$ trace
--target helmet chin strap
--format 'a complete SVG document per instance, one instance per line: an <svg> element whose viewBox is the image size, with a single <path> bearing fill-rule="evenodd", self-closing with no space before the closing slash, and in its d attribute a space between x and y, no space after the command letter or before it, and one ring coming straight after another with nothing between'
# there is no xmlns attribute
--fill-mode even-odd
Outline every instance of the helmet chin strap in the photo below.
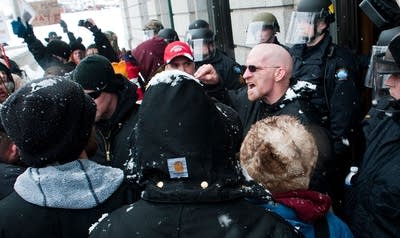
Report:
<svg viewBox="0 0 400 238"><path fill-rule="evenodd" d="M315 45L319 42L315 42L316 39L319 38L324 35L324 34L329 32L328 29L328 27L325 27L320 33L317 28L318 28L318 23L317 21L314 25L314 30L315 34L311 37L310 37L308 42L310 42L306 44L309 46L311 46Z"/></svg>

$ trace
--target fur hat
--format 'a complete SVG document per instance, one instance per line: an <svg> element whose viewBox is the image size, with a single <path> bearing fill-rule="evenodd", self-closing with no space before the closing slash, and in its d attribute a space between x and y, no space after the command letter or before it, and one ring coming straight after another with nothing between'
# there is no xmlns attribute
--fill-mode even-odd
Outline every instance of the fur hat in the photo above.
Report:
<svg viewBox="0 0 400 238"><path fill-rule="evenodd" d="M95 117L96 107L93 100L83 92L83 90L79 85L67 78L56 77L33 80L26 84L9 97L1 108L0 113L1 120L7 133L21 151L21 160L33 167L43 167L54 162L65 163L77 159L79 154L82 152L88 141L91 132Z"/></svg>
<svg viewBox="0 0 400 238"><path fill-rule="evenodd" d="M313 137L297 119L286 115L276 116L263 119L254 124L243 141L240 152L240 159L242 166L253 179L261 184L272 193L285 192L300 189L308 189L311 175L317 160L318 154L317 146Z"/></svg>
<svg viewBox="0 0 400 238"><path fill-rule="evenodd" d="M47 44L47 48L50 53L63 58L65 59L69 59L71 53L71 49L70 45L65 42L61 40L52 40Z"/></svg>
<svg viewBox="0 0 400 238"><path fill-rule="evenodd" d="M86 90L92 90L109 92L114 93L119 91L123 86L123 75L115 74L111 63L108 59L103 56L95 54L86 57L80 62L76 68L73 73L73 79L77 82Z"/></svg>

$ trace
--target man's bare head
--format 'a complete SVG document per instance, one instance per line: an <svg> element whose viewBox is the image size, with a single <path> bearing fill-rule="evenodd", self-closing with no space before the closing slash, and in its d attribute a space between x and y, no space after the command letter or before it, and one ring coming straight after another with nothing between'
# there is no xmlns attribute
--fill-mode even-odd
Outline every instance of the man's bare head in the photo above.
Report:
<svg viewBox="0 0 400 238"><path fill-rule="evenodd" d="M264 100L266 103L271 104L275 102L284 95L289 86L293 65L292 58L286 49L276 44L267 44L258 44L250 51L246 61L247 68L243 76L248 87L248 98L252 101L260 99Z"/></svg>
<svg viewBox="0 0 400 238"><path fill-rule="evenodd" d="M278 66L285 69L287 77L290 79L292 72L292 65L293 67L292 59L289 53L286 49L279 45L270 43L262 43L264 44L259 44L253 47L249 53L247 59L248 60L252 59L257 60L264 66Z"/></svg>

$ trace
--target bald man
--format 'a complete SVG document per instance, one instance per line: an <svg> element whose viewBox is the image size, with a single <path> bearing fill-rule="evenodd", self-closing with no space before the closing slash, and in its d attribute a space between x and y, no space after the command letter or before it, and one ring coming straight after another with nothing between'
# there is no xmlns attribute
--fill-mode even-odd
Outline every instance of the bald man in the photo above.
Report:
<svg viewBox="0 0 400 238"><path fill-rule="evenodd" d="M238 113L243 125L243 135L245 136L253 124L262 119L273 116L288 115L296 117L313 135L316 138L320 161L315 169L310 182L310 189L324 193L331 194L330 180L334 175L334 171L328 170L331 166L332 160L331 142L328 135L328 131L322 127L317 112L307 99L307 94L316 89L311 83L300 81L291 86L293 61L290 55L286 49L279 45L270 43L263 43L257 45L250 51L246 60L246 70L243 76L247 85L237 90L225 91L224 98L215 97L220 94L213 95L213 96L234 108ZM207 78L205 83L212 84L218 84L217 80Z"/></svg>
<svg viewBox="0 0 400 238"><path fill-rule="evenodd" d="M218 94L213 95L218 99L230 105L239 113L244 129L244 136L246 135L252 124L261 119L271 116L282 115L282 114L295 116L303 123L319 123L317 115L312 106L303 98L302 93L312 90L312 85L304 82L300 82L295 85L290 86L293 65L291 56L286 49L279 45L270 43L263 43L255 46L249 53L246 62L246 70L243 75L246 85L238 90L227 91L225 97L219 97ZM217 80L211 81L209 79L204 83L211 84L219 84Z"/></svg>

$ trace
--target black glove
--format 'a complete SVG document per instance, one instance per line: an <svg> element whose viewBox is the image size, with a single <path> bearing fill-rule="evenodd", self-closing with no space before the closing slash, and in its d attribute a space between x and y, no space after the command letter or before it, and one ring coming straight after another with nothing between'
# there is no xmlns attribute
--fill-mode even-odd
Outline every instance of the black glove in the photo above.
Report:
<svg viewBox="0 0 400 238"><path fill-rule="evenodd" d="M60 20L60 23L59 23L62 28L64 33L68 33L68 28L66 22L64 20Z"/></svg>
<svg viewBox="0 0 400 238"><path fill-rule="evenodd" d="M95 33L99 31L99 30L96 25L92 24L90 21L86 20L79 20L78 25L79 26L85 27L86 28L92 32Z"/></svg>

